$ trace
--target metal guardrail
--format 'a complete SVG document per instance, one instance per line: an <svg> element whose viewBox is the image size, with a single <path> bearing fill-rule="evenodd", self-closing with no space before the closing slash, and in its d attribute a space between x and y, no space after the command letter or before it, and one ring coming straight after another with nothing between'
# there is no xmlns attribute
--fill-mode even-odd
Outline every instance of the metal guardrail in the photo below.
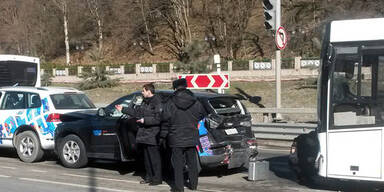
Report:
<svg viewBox="0 0 384 192"><path fill-rule="evenodd" d="M256 138L264 139L279 140L287 140L291 141L292 140L296 137L301 134L309 133L311 131L315 130L315 129L317 125L315 124L301 123L294 124L290 123L257 123L252 125L252 130Z"/></svg>
<svg viewBox="0 0 384 192"><path fill-rule="evenodd" d="M248 112L253 113L274 113L291 114L315 114L317 113L317 109L315 108L247 108Z"/></svg>

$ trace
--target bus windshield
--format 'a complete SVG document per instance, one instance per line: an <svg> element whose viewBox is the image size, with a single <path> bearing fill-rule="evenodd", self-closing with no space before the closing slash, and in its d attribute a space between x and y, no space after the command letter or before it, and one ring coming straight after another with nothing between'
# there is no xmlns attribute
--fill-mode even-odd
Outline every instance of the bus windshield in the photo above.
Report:
<svg viewBox="0 0 384 192"><path fill-rule="evenodd" d="M372 126L379 125L384 123L384 115L383 111L384 103L384 47L379 47L363 45L355 46L335 46L335 59L333 63L334 66L332 82L333 80L332 96L333 124L332 128L350 128L356 125L372 127Z"/></svg>
<svg viewBox="0 0 384 192"><path fill-rule="evenodd" d="M37 63L18 61L0 61L0 86L11 86L15 85L22 86L35 86L38 79L38 65Z"/></svg>

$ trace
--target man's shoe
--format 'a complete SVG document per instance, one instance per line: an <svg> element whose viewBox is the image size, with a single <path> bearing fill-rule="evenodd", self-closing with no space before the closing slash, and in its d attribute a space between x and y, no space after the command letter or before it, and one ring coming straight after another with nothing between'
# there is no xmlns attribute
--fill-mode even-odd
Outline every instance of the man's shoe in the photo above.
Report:
<svg viewBox="0 0 384 192"><path fill-rule="evenodd" d="M149 180L144 179L140 181L140 184L147 184L152 182Z"/></svg>
<svg viewBox="0 0 384 192"><path fill-rule="evenodd" d="M162 184L161 180L160 182L151 182L150 181L149 186L156 186Z"/></svg>
<svg viewBox="0 0 384 192"><path fill-rule="evenodd" d="M197 190L197 185L195 186L193 186L188 182L186 185L188 189L193 190L193 191Z"/></svg>

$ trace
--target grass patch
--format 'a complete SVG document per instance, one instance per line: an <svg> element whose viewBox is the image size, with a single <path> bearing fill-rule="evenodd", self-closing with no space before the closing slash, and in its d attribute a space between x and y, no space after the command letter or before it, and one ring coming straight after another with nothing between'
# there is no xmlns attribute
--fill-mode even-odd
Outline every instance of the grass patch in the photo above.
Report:
<svg viewBox="0 0 384 192"><path fill-rule="evenodd" d="M316 91L315 87L309 87L304 85L311 84L310 80L300 80L298 81L283 81L281 86L282 90L282 94L281 96L283 108L316 108ZM258 96L262 97L261 104L268 108L275 107L275 82L241 82L233 81L230 88L224 92L231 94L236 94L240 92L236 88L243 90L247 94L251 96ZM115 87L109 88L98 88L84 91L94 103L103 103L108 104L120 97L128 94L132 92L140 90L145 83L129 83L125 84L121 84ZM156 89L171 89L171 83L155 83ZM60 84L56 83L51 86L73 87L78 88L78 84ZM256 105L246 101L242 102L248 107L257 107Z"/></svg>

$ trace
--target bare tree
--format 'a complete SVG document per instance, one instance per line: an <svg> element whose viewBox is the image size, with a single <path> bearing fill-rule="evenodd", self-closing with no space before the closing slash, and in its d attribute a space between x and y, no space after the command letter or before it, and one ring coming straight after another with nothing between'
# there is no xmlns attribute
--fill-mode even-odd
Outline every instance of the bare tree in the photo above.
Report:
<svg viewBox="0 0 384 192"><path fill-rule="evenodd" d="M215 37L215 40L212 42L214 46L220 54L230 59L238 57L238 53L244 45L244 41L249 37L246 37L248 24L251 14L255 7L256 0L208 0L203 2L204 4L204 13L206 20L206 33L210 35ZM251 41L258 41L258 37L257 37Z"/></svg>
<svg viewBox="0 0 384 192"><path fill-rule="evenodd" d="M64 38L65 43L66 55L66 64L69 65L70 65L70 50L69 43L68 26L68 0L52 0L52 1L58 8L61 12L63 17Z"/></svg>
<svg viewBox="0 0 384 192"><path fill-rule="evenodd" d="M2 4L0 11L0 22L1 26L0 32L1 36L6 36L7 38L2 40L2 44L7 47L6 49L11 52L14 52L18 54L29 54L30 48L32 48L28 46L30 41L29 30L31 26L28 23L24 22L27 17L29 12L25 9L27 1L22 4L18 2L9 0L5 0Z"/></svg>
<svg viewBox="0 0 384 192"><path fill-rule="evenodd" d="M101 13L102 9L101 5L100 0L87 0L88 7L92 15L96 21L98 30L98 44L99 54L101 54L103 46L103 23Z"/></svg>
<svg viewBox="0 0 384 192"><path fill-rule="evenodd" d="M150 35L148 24L146 17L147 17L145 13L144 2L146 0L140 0L140 5L142 18L144 22L145 28L146 33L147 41L149 48L150 52L154 53L153 52L152 43L151 44Z"/></svg>
<svg viewBox="0 0 384 192"><path fill-rule="evenodd" d="M162 13L163 18L166 23L169 30L167 32L167 37L165 40L166 46L173 55L177 56L177 59L181 61L185 55L184 49L187 45L191 43L192 41L191 31L189 21L189 14L190 4L189 0L171 0L167 1L163 1L162 4L161 15Z"/></svg>

